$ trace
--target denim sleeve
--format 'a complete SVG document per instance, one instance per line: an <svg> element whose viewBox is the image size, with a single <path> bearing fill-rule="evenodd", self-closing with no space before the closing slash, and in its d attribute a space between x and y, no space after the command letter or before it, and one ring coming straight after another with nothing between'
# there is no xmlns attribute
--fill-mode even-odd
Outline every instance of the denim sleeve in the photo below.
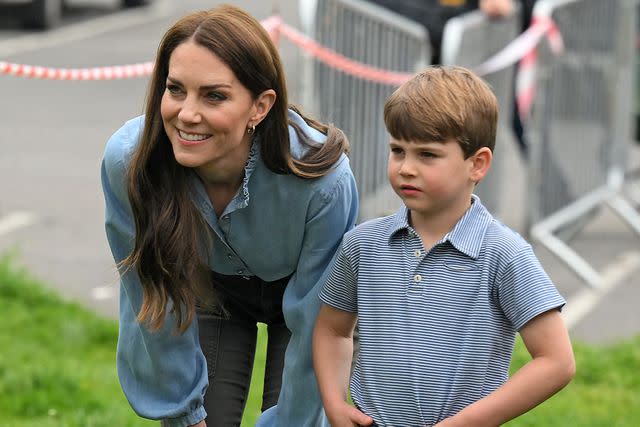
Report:
<svg viewBox="0 0 640 427"><path fill-rule="evenodd" d="M355 180L345 159L335 173L339 174L333 185L317 194L307 216L304 240L298 263L297 269L286 288L283 300L283 311L286 323L291 332L291 337L286 351L282 387L277 405L265 411L257 423L257 427L313 427L327 425L312 364L311 348L312 332L320 304L319 293L329 272L332 261L345 232L353 228L357 218L358 198Z"/></svg>
<svg viewBox="0 0 640 427"><path fill-rule="evenodd" d="M142 301L142 291L138 276L134 270L125 271L121 267L120 294L119 332L117 351L117 369L122 389L134 411L141 417L152 419L165 419L165 425L172 427L183 427L194 424L207 417L203 405L203 396L208 384L206 362L199 346L197 325L195 321L183 335L177 335L173 330L175 324L172 316L168 315L161 330L153 333L136 320ZM101 177L106 206L105 219L106 234L115 262L119 263L132 252L134 241L134 224L126 188L126 169L125 160L130 154L130 150L138 136L140 123L129 122L111 137L107 144L102 162Z"/></svg>

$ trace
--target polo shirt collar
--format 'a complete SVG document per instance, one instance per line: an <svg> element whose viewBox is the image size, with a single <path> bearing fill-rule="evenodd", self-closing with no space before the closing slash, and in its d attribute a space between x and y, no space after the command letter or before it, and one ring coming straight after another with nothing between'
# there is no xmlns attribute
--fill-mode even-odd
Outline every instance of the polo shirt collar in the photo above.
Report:
<svg viewBox="0 0 640 427"><path fill-rule="evenodd" d="M403 203L398 211L393 215L391 223L389 224L388 233L388 237L389 241L393 238L395 234L399 232L400 230L411 229L410 225L408 221L408 215L409 211Z"/></svg>
<svg viewBox="0 0 640 427"><path fill-rule="evenodd" d="M487 228L492 219L491 215L482 204L477 196L472 193L472 203L470 207L449 233L444 236L443 241L448 240L456 249L474 259L478 258Z"/></svg>
<svg viewBox="0 0 640 427"><path fill-rule="evenodd" d="M448 241L459 251L475 259L479 256L485 234L488 226L492 219L491 215L482 204L479 198L474 194L472 194L472 202L470 207L455 225L451 231L444 236L441 242ZM394 215L388 229L388 239L390 240L401 230L412 230L408 220L408 209L403 205Z"/></svg>

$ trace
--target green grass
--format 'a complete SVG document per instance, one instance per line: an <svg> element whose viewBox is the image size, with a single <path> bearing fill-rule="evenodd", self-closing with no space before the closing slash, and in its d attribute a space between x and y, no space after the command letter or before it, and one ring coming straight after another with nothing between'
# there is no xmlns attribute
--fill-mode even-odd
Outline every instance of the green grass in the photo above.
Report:
<svg viewBox="0 0 640 427"><path fill-rule="evenodd" d="M1 258L0 263L0 311L2 317L0 331L0 425L7 427L58 427L141 426L153 424L143 422L131 412L116 378L114 349L117 336L117 327L115 323L92 314L75 304L65 302L33 281L23 272L10 267L8 258Z"/></svg>
<svg viewBox="0 0 640 427"><path fill-rule="evenodd" d="M262 398L264 375L264 368L266 360L266 354L267 334L266 325L262 324L258 324L258 337L257 341L256 354L254 362L253 374L250 388L249 395L242 422L241 427L254 427L261 412Z"/></svg>
<svg viewBox="0 0 640 427"><path fill-rule="evenodd" d="M158 422L144 420L135 415L126 401L118 382L115 366L115 350L117 339L117 323L95 315L77 304L64 301L32 279L25 272L15 268L6 256L0 259L0 312L2 316L0 331L0 427L94 427L159 426ZM261 374L254 376L250 392L251 400L247 406L242 427L253 427L260 412L262 385L261 377L263 369L259 369ZM256 360L256 365L265 364L265 332L262 326L259 331L260 337Z"/></svg>
<svg viewBox="0 0 640 427"><path fill-rule="evenodd" d="M576 375L571 383L559 393L528 413L507 424L510 427L547 426L632 427L640 426L640 336L614 345L597 347L574 343L577 371ZM523 344L518 341L512 364L512 370L516 369L529 359Z"/></svg>
<svg viewBox="0 0 640 427"><path fill-rule="evenodd" d="M158 426L157 422L142 420L132 412L122 393L117 380L115 368L116 323L93 314L76 304L65 302L20 271L13 267L6 257L0 260L0 312L3 318L0 328L0 427L95 427ZM552 426L634 427L640 425L640 337L611 346L597 347L574 344L578 369L575 380L560 393L529 413L507 424L511 427L530 426ZM254 377L242 427L252 427L259 414L266 339L265 326L261 324ZM512 368L515 369L525 363L528 357L522 343L518 342Z"/></svg>

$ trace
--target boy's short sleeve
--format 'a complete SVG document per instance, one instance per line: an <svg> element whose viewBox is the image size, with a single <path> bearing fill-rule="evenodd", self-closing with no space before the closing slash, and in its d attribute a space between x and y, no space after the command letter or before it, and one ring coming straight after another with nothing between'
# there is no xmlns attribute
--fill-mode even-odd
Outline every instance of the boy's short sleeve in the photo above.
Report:
<svg viewBox="0 0 640 427"><path fill-rule="evenodd" d="M538 315L552 309L559 309L566 303L540 264L531 247L527 244L514 255L498 273L498 300L503 311L514 327L518 331L528 322Z"/></svg>
<svg viewBox="0 0 640 427"><path fill-rule="evenodd" d="M325 284L320 293L320 297L321 301L335 308L345 311L354 313L357 312L357 274L354 269L353 264L350 258L347 254L346 245L347 241L346 236L336 256L330 273Z"/></svg>

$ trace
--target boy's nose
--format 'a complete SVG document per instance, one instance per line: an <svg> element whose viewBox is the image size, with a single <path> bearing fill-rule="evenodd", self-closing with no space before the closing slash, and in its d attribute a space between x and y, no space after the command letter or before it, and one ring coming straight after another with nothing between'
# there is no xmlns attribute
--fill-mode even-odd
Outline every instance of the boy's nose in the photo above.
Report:
<svg viewBox="0 0 640 427"><path fill-rule="evenodd" d="M406 159L401 162L398 173L402 176L411 176L415 174L415 168L412 162Z"/></svg>

